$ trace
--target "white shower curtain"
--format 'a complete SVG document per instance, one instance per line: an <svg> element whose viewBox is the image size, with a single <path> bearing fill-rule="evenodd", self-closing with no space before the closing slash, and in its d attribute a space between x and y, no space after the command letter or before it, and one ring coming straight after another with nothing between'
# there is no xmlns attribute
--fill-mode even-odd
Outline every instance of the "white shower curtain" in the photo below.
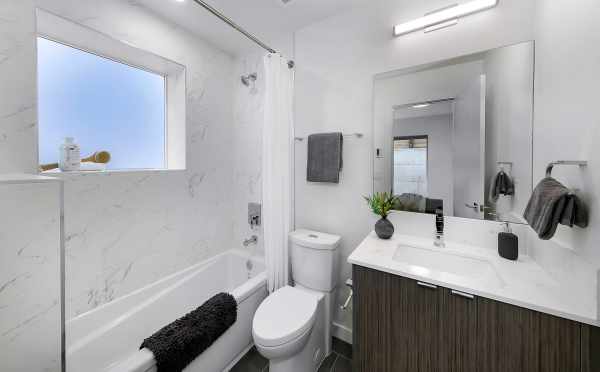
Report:
<svg viewBox="0 0 600 372"><path fill-rule="evenodd" d="M288 67L287 61L278 54L269 54L264 57L265 83L265 96L263 142L262 176L264 244L269 293L289 284L288 235L292 228L292 204L293 140L293 115L292 111L293 89L293 70Z"/></svg>

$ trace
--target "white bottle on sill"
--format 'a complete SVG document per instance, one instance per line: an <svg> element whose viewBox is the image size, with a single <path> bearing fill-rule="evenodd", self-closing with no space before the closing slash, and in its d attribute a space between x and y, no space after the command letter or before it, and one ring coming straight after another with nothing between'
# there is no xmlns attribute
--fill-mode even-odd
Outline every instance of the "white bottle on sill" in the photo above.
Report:
<svg viewBox="0 0 600 372"><path fill-rule="evenodd" d="M65 143L60 146L60 155L59 166L62 171L76 171L80 170L81 160L80 153L80 149L78 145L74 143L74 138L70 137L65 138Z"/></svg>

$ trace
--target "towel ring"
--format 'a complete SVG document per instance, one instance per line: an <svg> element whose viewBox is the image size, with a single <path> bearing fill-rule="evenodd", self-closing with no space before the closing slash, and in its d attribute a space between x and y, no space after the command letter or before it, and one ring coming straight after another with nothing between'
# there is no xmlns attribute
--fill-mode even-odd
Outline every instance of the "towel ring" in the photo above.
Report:
<svg viewBox="0 0 600 372"><path fill-rule="evenodd" d="M587 161L571 161L561 160L559 161L552 162L547 166L546 171L546 177L551 177L554 166L559 165L575 165L580 167L581 168L585 167L589 164Z"/></svg>

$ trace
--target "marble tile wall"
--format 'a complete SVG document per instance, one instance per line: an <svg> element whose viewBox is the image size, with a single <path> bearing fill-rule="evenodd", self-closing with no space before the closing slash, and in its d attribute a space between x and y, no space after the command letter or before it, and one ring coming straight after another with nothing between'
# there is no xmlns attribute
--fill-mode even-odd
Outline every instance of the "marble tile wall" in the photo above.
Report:
<svg viewBox="0 0 600 372"><path fill-rule="evenodd" d="M264 89L265 83L263 59L264 53L253 53L238 59L235 65L234 82L234 121L233 140L234 172L233 176L234 200L234 234L233 247L246 250L249 255L264 255L262 236L262 228L251 229L248 223L247 206L249 202L262 202L262 180L261 176L262 164L262 134L264 115ZM249 74L257 73L258 77L256 82L247 87L240 82L240 76ZM243 248L242 241L256 234L259 238L258 245Z"/></svg>
<svg viewBox="0 0 600 372"><path fill-rule="evenodd" d="M234 130L233 89L243 90L231 80L244 68L234 64L234 58L208 43L150 13L136 1L53 0L0 1L0 173L36 171L37 163L37 113L35 30L35 10L37 6L184 65L187 69L187 171L151 171L61 175L65 182L66 272L66 319L84 313L204 259L233 247L234 216L239 221L248 201L258 201L260 193L260 171L254 170L261 162L254 151L261 146L245 135L237 137ZM30 189L15 187L2 192L2 201L11 202L1 218L7 222L0 232L2 264L18 267L19 257L14 253L27 244L21 240L36 237L29 259L36 272L2 272L0 283L0 303L0 352L22 353L24 349L41 353L40 358L32 358L30 371L56 371L58 367L60 326L58 320L46 329L38 323L59 312L58 299L45 297L50 294L44 286L28 286L27 291L15 292L16 284L42 276L47 286L59 286L58 277L51 272L58 257L58 243L49 241L46 237L50 222L37 221L38 200L20 195ZM246 121L240 116L252 111L260 98L245 91L248 102L240 105L236 122L249 127L253 121ZM16 314L8 307L18 294L28 305ZM235 141L253 148L241 156L233 151ZM10 230L17 220L10 220L17 208L23 226ZM44 208L49 214L58 199L48 199ZM36 331L20 341L19 328ZM24 370L7 364L1 357L3 371ZM244 159L244 166L234 167L235 157ZM236 197L236 189L241 187L244 197ZM253 135L260 140L260 132L247 130ZM242 236L244 223L236 222ZM45 343L47 338L56 338L53 343ZM48 250L41 255L42 243Z"/></svg>
<svg viewBox="0 0 600 372"><path fill-rule="evenodd" d="M247 222L247 202L261 202L262 104L264 80L262 73L262 54L258 53L236 60L216 47L161 19L135 1L105 0L27 0L0 2L0 173L36 171L37 162L37 94L36 89L35 10L36 6L182 64L187 67L187 171L149 171L59 175L65 182L66 272L66 319L84 313L204 259L231 248L242 248L241 241L253 234L262 235L262 229L251 231ZM59 303L54 291L26 284L43 278L44 285L58 288L60 284L54 270L59 257L58 243L52 233L57 221L49 217L58 211L57 200L48 190L41 194L29 187L12 187L1 192L0 199L10 203L0 218L9 227L20 225L7 234L3 227L0 233L2 263L17 270L19 259L32 261L20 272L2 272L0 284L0 351L17 355L27 345L41 355L32 359L27 371L57 371L59 355ZM244 87L238 77L255 71L260 76L254 87ZM17 315L10 305L18 294L25 305ZM250 255L262 255L261 238L258 246L246 248ZM2 357L2 371L21 370L22 365L9 366ZM32 252L22 257L17 254L24 245ZM44 210L48 220L35 216L40 210ZM19 219L11 219L20 204ZM33 333L21 333L20 329L31 329ZM35 273L26 271L35 266Z"/></svg>
<svg viewBox="0 0 600 372"><path fill-rule="evenodd" d="M39 371L58 372L60 367L60 262L59 195L60 187L58 182L41 184L0 184L0 370L4 372Z"/></svg>
<svg viewBox="0 0 600 372"><path fill-rule="evenodd" d="M233 138L232 77L235 62L232 57L175 25L168 23L146 9L137 1L106 0L101 2L90 0L37 0L39 7L186 66L187 86L187 171L152 171L62 175L65 181L66 259L66 319L79 315L222 251L232 248Z"/></svg>

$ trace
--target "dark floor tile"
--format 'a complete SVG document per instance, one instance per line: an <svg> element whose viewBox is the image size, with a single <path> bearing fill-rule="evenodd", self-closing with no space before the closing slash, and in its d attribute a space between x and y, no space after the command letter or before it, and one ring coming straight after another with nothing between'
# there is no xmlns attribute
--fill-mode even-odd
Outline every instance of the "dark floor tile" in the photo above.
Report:
<svg viewBox="0 0 600 372"><path fill-rule="evenodd" d="M331 353L322 363L319 369L318 368L318 372L329 372L331 371L336 359L339 356L335 353Z"/></svg>
<svg viewBox="0 0 600 372"><path fill-rule="evenodd" d="M268 364L268 360L259 354L254 346L229 372L262 372Z"/></svg>
<svg viewBox="0 0 600 372"><path fill-rule="evenodd" d="M337 353L347 358L348 359L352 359L352 345L345 342L339 339L334 337L332 340L332 349Z"/></svg>
<svg viewBox="0 0 600 372"><path fill-rule="evenodd" d="M332 372L352 372L352 364L351 360L342 356L339 356L336 360L333 367Z"/></svg>

